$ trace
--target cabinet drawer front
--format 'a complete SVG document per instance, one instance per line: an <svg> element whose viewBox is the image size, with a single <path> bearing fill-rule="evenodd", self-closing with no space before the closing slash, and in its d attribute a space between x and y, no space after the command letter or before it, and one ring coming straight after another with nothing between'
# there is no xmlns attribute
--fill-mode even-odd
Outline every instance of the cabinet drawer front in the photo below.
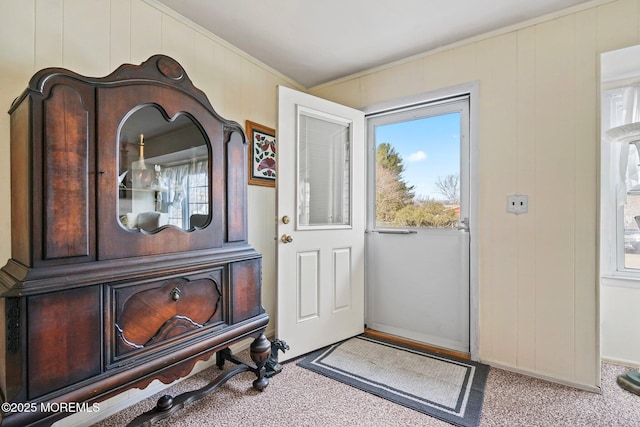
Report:
<svg viewBox="0 0 640 427"><path fill-rule="evenodd" d="M140 284L111 288L115 304L114 329L115 347L114 345L115 358L162 343L171 339L221 323L224 319L223 312L222 268L200 274Z"/></svg>

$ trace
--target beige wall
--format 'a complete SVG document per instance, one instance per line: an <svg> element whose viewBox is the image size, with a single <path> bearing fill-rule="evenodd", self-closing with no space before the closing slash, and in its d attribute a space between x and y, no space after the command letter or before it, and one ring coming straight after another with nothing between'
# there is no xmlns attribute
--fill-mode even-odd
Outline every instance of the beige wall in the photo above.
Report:
<svg viewBox="0 0 640 427"><path fill-rule="evenodd" d="M599 383L597 236L599 130L598 75L599 53L639 43L640 5L637 0L622 0L613 2L601 2L516 29L466 43L312 89L313 94L359 108L380 102L475 80L480 84L480 109L471 113L479 115L479 231L480 353L482 361L568 382L593 386ZM516 216L505 213L506 195L520 192L529 195L529 214Z"/></svg>
<svg viewBox="0 0 640 427"><path fill-rule="evenodd" d="M314 94L358 108L409 95L476 80L480 83L480 111L471 113L479 115L479 221L480 353L483 361L588 387L598 384L597 270L598 56L602 52L636 44L640 41L640 0L621 0L599 5L502 34L488 37L312 89ZM36 70L49 66L63 66L85 75L102 76L124 62L139 63L154 53L165 53L177 59L186 69L194 83L206 92L215 108L223 117L243 123L246 119L276 127L276 84L296 87L295 83L231 48L213 36L141 0L0 0L0 104L6 111ZM249 241L264 255L263 302L269 313L275 315L274 189L249 186ZM9 116L0 114L0 233L0 264L10 256ZM518 192L529 195L529 214L516 216L505 213L506 195Z"/></svg>

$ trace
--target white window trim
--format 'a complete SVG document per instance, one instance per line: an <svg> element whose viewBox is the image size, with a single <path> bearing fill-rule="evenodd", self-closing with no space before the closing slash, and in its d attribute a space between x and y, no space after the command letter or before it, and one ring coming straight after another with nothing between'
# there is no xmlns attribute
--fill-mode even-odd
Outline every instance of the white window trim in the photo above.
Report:
<svg viewBox="0 0 640 427"><path fill-rule="evenodd" d="M636 288L640 288L640 269L633 269L625 268L624 229L623 219L624 209L619 199L618 189L619 173L619 154L606 134L607 129L615 126L616 109L609 91L603 90L601 101L602 105L601 112L602 133L601 138L601 190L600 215L601 219L600 228L600 262L602 285ZM610 126L613 122L614 126Z"/></svg>

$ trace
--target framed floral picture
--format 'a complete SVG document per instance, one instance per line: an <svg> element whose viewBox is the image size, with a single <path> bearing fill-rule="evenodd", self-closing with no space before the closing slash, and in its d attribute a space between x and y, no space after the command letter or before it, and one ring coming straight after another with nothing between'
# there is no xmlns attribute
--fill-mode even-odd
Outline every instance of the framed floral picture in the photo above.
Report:
<svg viewBox="0 0 640 427"><path fill-rule="evenodd" d="M248 170L249 174L248 179L249 184L262 186L275 187L276 177L276 135L275 130L248 120L246 122L246 131L249 142L248 153Z"/></svg>

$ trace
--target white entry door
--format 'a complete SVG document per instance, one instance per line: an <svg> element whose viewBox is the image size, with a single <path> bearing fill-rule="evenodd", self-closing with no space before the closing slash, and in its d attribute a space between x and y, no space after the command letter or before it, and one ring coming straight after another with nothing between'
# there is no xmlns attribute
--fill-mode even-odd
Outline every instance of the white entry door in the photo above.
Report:
<svg viewBox="0 0 640 427"><path fill-rule="evenodd" d="M279 87L277 190L278 271L277 276L277 337L287 342L291 349L281 356L281 361L292 358L361 333L364 329L364 261L365 187L364 116L363 112L283 87Z"/></svg>
<svg viewBox="0 0 640 427"><path fill-rule="evenodd" d="M464 97L367 115L367 133L369 153L370 199L367 240L367 327L379 331L459 352L470 353L470 233L470 201L469 97Z"/></svg>

